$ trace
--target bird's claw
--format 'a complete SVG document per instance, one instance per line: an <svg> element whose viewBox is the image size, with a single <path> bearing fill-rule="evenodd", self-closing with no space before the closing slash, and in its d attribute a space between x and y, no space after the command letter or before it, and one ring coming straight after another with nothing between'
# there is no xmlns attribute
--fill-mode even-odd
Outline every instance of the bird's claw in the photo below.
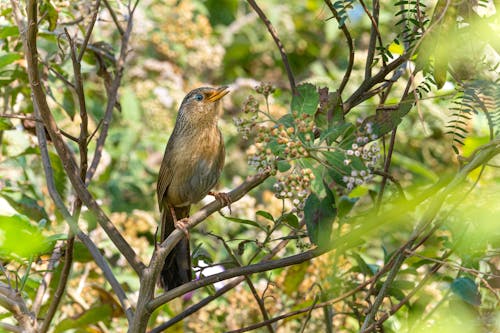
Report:
<svg viewBox="0 0 500 333"><path fill-rule="evenodd" d="M174 226L177 230L178 229L184 233L189 240L189 232L187 227L188 225L189 219L187 218L181 218L183 219L174 221Z"/></svg>
<svg viewBox="0 0 500 333"><path fill-rule="evenodd" d="M232 214L231 207L232 200L231 199L228 193L222 192L215 192L211 191L207 194L214 196L216 200L217 200L223 204L223 205L228 207L230 214Z"/></svg>

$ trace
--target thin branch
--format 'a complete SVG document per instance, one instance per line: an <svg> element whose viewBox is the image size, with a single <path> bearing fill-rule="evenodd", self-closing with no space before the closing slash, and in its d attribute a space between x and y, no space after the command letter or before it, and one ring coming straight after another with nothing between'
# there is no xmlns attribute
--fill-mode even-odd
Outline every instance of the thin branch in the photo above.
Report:
<svg viewBox="0 0 500 333"><path fill-rule="evenodd" d="M0 322L0 329L3 330L18 333L23 333L22 329L16 326L6 323Z"/></svg>
<svg viewBox="0 0 500 333"><path fill-rule="evenodd" d="M368 49L368 53L366 58L365 71L365 80L371 77L372 71L372 66L374 58L376 47L377 38L380 46L383 47L383 43L381 38L381 34L378 28L380 5L379 0L373 0L373 15L371 14L363 0L360 0L360 4L361 4L365 12L371 21L372 25L371 28L370 39ZM387 66L384 57L380 57L382 58L383 66Z"/></svg>
<svg viewBox="0 0 500 333"><path fill-rule="evenodd" d="M96 3L93 15L92 14L91 20L87 29L86 28L86 33L82 44L80 48L80 51L77 58L77 62L80 63L86 50L89 41L99 12L100 6L100 1L102 0L96 0Z"/></svg>
<svg viewBox="0 0 500 333"><path fill-rule="evenodd" d="M245 280L245 277L240 276L229 282L223 287L215 292L215 294L208 296L198 303L186 309L181 313L177 315L171 319L167 322L153 329L150 333L156 333L160 332L164 330L187 317L191 315L222 295L235 287ZM279 242L267 255L262 258L262 261L266 261L271 259L280 251L287 245L291 238L286 238ZM297 231L293 230L290 234L290 236L296 235ZM260 247L258 253L261 249Z"/></svg>
<svg viewBox="0 0 500 333"><path fill-rule="evenodd" d="M84 244L88 249L97 265L100 267L106 279L110 284L116 295L130 323L132 319L133 314L131 305L123 289L117 280L108 264L97 247L89 237L79 229L77 222L67 209L56 187L52 167L49 156L44 128L41 123L37 123L37 133L42 161L49 193L57 208L68 224L71 230ZM34 103L35 116L40 116L39 113L38 105Z"/></svg>
<svg viewBox="0 0 500 333"><path fill-rule="evenodd" d="M383 81L388 74L400 66L408 60L409 54L406 53L385 66L375 75L364 81L358 88L343 104L343 110L344 114L348 113L352 108L361 103L369 97L362 96L368 91L375 85Z"/></svg>
<svg viewBox="0 0 500 333"><path fill-rule="evenodd" d="M18 322L22 332L30 333L35 332L36 324L36 319L33 315L28 309L20 293L16 291L9 286L1 282L0 283L0 305L12 313L14 317Z"/></svg>
<svg viewBox="0 0 500 333"><path fill-rule="evenodd" d="M254 0L246 0L249 4L254 10L265 24L275 43L276 44L281 55L282 60L286 70L289 82L293 95L297 95L298 93L295 82L294 76L289 63L288 58L283 45L277 34L275 29L270 21L262 10L257 4Z"/></svg>
<svg viewBox="0 0 500 333"><path fill-rule="evenodd" d="M101 132L97 140L95 152L87 174L85 183L89 183L93 176L101 159L109 128L112 118L112 112L118 100L118 90L120 86L123 73L125 60L128 52L128 45L133 25L133 13L130 12L125 33L122 35L120 53L116 66L116 73L110 86L106 91L108 94L108 99L102 123Z"/></svg>
<svg viewBox="0 0 500 333"><path fill-rule="evenodd" d="M49 260L48 261L46 272L43 277L41 282L39 286L35 297L33 301L32 310L37 317L39 312L39 311L42 304L43 298L48 289L48 287L50 284L56 264L60 259L62 255L63 249L62 251L63 243L59 242L55 247Z"/></svg>
<svg viewBox="0 0 500 333"><path fill-rule="evenodd" d="M103 0L103 1L115 24L118 30L120 35L122 36L124 35L124 31L120 24L118 20L115 12L110 5L108 1L109 0Z"/></svg>
<svg viewBox="0 0 500 333"><path fill-rule="evenodd" d="M48 132L65 170L78 196L83 202L93 213L96 217L98 222L112 241L124 256L139 276L144 266L144 265L131 247L115 227L87 189L85 185L80 179L77 165L73 155L61 136L61 132L54 119L47 101L38 70L38 56L36 43L37 37L37 27L36 23L37 5L37 1L30 0L27 7L28 11L28 24L26 30L21 20L17 20L19 27L19 31L22 32L24 46L27 63L28 75L33 96L34 105L38 108L45 127ZM15 16L20 15L17 9Z"/></svg>
<svg viewBox="0 0 500 333"><path fill-rule="evenodd" d="M389 149L386 156L384 163L384 167L383 172L384 174L381 183L379 192L377 197L376 206L377 212L381 205L383 195L388 177L389 173L389 169L391 164L393 151L394 149L397 130L398 126L395 126L392 131L389 145ZM409 90L413 81L411 78L407 83L405 90L401 99L401 103L405 102L409 93Z"/></svg>
<svg viewBox="0 0 500 333"><path fill-rule="evenodd" d="M48 309L44 317L44 320L39 332L43 333L47 332L54 317L64 294L70 274L71 268L73 262L73 258L74 236L70 236L66 243L65 255L64 262L60 277L55 291L51 298Z"/></svg>
<svg viewBox="0 0 500 333"><path fill-rule="evenodd" d="M264 321L269 320L269 316L263 300L259 295L251 279L248 275L245 275L244 278L260 310ZM223 245L235 264L239 267L243 266L242 264L222 237L212 234L215 237L223 243ZM275 333L273 328L270 324L266 326L270 333Z"/></svg>
<svg viewBox="0 0 500 333"><path fill-rule="evenodd" d="M345 37L349 50L349 58L348 65L346 71L337 91L339 96L341 96L343 91L349 80L353 67L354 63L354 59L355 53L353 40L349 31L347 27L344 22L340 27ZM341 19L337 11L334 7L330 0L325 0L325 3L329 8L335 18L340 25Z"/></svg>

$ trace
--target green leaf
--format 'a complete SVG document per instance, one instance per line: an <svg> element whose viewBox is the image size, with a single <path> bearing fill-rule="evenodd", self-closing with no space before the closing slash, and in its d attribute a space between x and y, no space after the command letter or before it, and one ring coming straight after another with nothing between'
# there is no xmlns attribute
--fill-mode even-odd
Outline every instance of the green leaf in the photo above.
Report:
<svg viewBox="0 0 500 333"><path fill-rule="evenodd" d="M353 125L350 123L337 123L335 124L334 124L329 128L325 131L322 132L320 136L320 141L324 141L325 140L329 143L331 143L337 139L339 137L348 129Z"/></svg>
<svg viewBox="0 0 500 333"><path fill-rule="evenodd" d="M75 329L87 327L92 324L98 323L99 321L108 322L112 319L112 307L108 304L104 304L106 305L95 306L84 312L75 318L70 317L60 321L58 325L54 328L54 333L59 333L64 332L71 329Z"/></svg>
<svg viewBox="0 0 500 333"><path fill-rule="evenodd" d="M361 273L367 276L372 276L374 273L372 269L358 253L353 252L351 255L355 260L358 268Z"/></svg>
<svg viewBox="0 0 500 333"><path fill-rule="evenodd" d="M288 161L284 160L278 160L277 163L277 167L279 172L284 172L288 171L291 167L291 165Z"/></svg>
<svg viewBox="0 0 500 333"><path fill-rule="evenodd" d="M0 68L4 67L22 58L22 57L20 54L16 53L6 53L8 54L0 55Z"/></svg>
<svg viewBox="0 0 500 333"><path fill-rule="evenodd" d="M17 215L11 216L0 216L0 256L11 258L13 257L28 258L44 252L48 250L50 246L50 242L44 237L39 229L31 224L27 216Z"/></svg>
<svg viewBox="0 0 500 333"><path fill-rule="evenodd" d="M1 118L0 119L0 131L12 129L13 126L10 120L9 119Z"/></svg>
<svg viewBox="0 0 500 333"><path fill-rule="evenodd" d="M310 194L306 201L304 209L304 213L308 234L311 242L321 247L327 247L330 243L330 239L333 223L336 217L337 211L333 194L326 184L324 184L326 192L326 196L321 199L314 193Z"/></svg>
<svg viewBox="0 0 500 333"><path fill-rule="evenodd" d="M19 35L19 31L17 26L0 26L0 38L4 38L8 37L15 36Z"/></svg>
<svg viewBox="0 0 500 333"><path fill-rule="evenodd" d="M40 7L40 16L45 18L45 19L49 24L48 30L50 31L54 31L56 29L57 25L58 15L59 13L49 0L45 0Z"/></svg>
<svg viewBox="0 0 500 333"><path fill-rule="evenodd" d="M256 215L260 216L273 222L275 222L274 218L273 218L272 214L269 214L271 213L264 211L260 210L256 212Z"/></svg>
<svg viewBox="0 0 500 333"><path fill-rule="evenodd" d="M284 215L279 219L282 221L295 228L298 228L299 226L299 222L298 218L295 214L291 213L289 213Z"/></svg>
<svg viewBox="0 0 500 333"><path fill-rule="evenodd" d="M232 222L250 225L258 228L267 232L267 230L266 228L255 221L245 219L235 218L234 217L224 216L224 218Z"/></svg>
<svg viewBox="0 0 500 333"><path fill-rule="evenodd" d="M337 205L338 213L338 217L341 219L347 216L354 206L358 200L360 198L351 198L347 196L342 196L339 201Z"/></svg>
<svg viewBox="0 0 500 333"><path fill-rule="evenodd" d="M38 221L42 219L48 219L48 216L42 205L39 205L38 201L33 198L28 196L23 193L19 192L14 192L10 190L5 189L0 192L0 196L4 198L17 212L21 213L29 218L33 220Z"/></svg>
<svg viewBox="0 0 500 333"><path fill-rule="evenodd" d="M481 297L477 286L475 282L469 278L465 277L457 278L451 283L451 288L452 292L456 294L460 298L464 301L472 305L477 306L481 305Z"/></svg>
<svg viewBox="0 0 500 333"><path fill-rule="evenodd" d="M309 83L298 85L297 89L298 91L298 95L293 96L292 103L291 108L292 106L292 111L296 111L300 114L305 113L313 116L316 112L319 101L319 94L315 86Z"/></svg>
<svg viewBox="0 0 500 333"><path fill-rule="evenodd" d="M309 263L308 261L302 263L297 265L291 266L287 270L286 275L284 281L283 289L285 293L289 296L296 292L300 284L304 279Z"/></svg>

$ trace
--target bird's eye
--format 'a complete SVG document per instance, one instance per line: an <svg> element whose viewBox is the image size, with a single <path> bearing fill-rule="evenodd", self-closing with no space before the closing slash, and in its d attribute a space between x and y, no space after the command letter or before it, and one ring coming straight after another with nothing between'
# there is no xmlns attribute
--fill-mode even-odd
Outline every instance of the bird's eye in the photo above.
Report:
<svg viewBox="0 0 500 333"><path fill-rule="evenodd" d="M203 95L201 94L197 94L194 96L195 100L199 101L203 100Z"/></svg>

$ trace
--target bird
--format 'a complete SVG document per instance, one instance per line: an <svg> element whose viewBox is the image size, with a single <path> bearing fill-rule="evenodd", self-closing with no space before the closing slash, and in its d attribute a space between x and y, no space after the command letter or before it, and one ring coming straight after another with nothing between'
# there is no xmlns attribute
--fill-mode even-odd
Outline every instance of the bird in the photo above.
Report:
<svg viewBox="0 0 500 333"><path fill-rule="evenodd" d="M161 213L160 243L162 242L177 228L186 234L168 255L163 266L158 283L165 291L170 290L190 281L192 277L191 260L189 245L189 236L186 226L191 206L209 194L229 205L229 199L226 193L216 193L211 191L218 181L224 164L225 156L225 150L223 138L220 130L217 125L221 108L221 99L230 92L227 86L220 87L200 87L189 92L183 100L179 109L173 131L167 143L158 176L157 189L158 202Z"/></svg>

